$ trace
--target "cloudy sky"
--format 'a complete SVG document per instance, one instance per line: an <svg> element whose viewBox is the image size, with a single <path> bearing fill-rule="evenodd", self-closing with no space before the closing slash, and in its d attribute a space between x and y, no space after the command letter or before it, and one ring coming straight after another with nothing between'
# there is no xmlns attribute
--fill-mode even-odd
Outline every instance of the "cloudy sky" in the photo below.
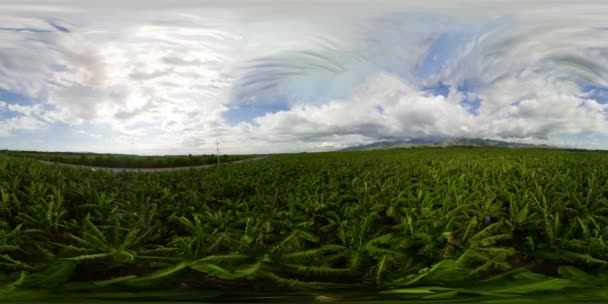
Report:
<svg viewBox="0 0 608 304"><path fill-rule="evenodd" d="M377 141L432 137L477 137L608 150L608 2L562 1L372 1L284 1L279 4L268 1L66 1L0 0L0 149L113 152L145 154L214 153L217 139L222 153L256 153L329 150Z"/></svg>

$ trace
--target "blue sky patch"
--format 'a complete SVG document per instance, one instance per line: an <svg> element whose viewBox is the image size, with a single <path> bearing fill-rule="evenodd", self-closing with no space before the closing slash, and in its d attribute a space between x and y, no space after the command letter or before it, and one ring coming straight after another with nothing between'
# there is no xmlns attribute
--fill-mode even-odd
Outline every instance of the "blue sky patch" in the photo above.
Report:
<svg viewBox="0 0 608 304"><path fill-rule="evenodd" d="M0 122L4 120L6 120L17 117L22 116L22 114L15 112L3 109L0 108Z"/></svg>
<svg viewBox="0 0 608 304"><path fill-rule="evenodd" d="M442 83L440 83L433 86L424 88L424 90L429 92L434 95L437 96L442 95L440 96L446 97L448 96L450 87Z"/></svg>
<svg viewBox="0 0 608 304"><path fill-rule="evenodd" d="M581 86L581 91L583 91L587 97L596 101L599 103L604 104L608 102L608 87L604 87L591 85L585 85Z"/></svg>
<svg viewBox="0 0 608 304"><path fill-rule="evenodd" d="M240 122L252 122L254 118L262 116L269 113L274 113L282 111L288 111L289 109L288 105L280 103L275 104L245 104L236 106L231 108L227 111L223 113L224 118L228 123L232 125L236 124Z"/></svg>
<svg viewBox="0 0 608 304"><path fill-rule="evenodd" d="M97 146L100 144L100 139L86 134L95 134L103 137L107 139L111 137L111 130L100 126L93 127L87 124L81 125L76 128L63 123L55 123L47 126L49 127L45 130L33 132L21 131L14 132L13 136L3 137L2 140L12 147L10 149L21 150L56 151L66 151L66 146L69 147L67 150L85 152L92 152L86 147Z"/></svg>
<svg viewBox="0 0 608 304"><path fill-rule="evenodd" d="M34 102L29 98L25 96L17 94L14 93L6 90L0 89L0 101L4 101L10 104L14 104L27 105L34 104L37 102Z"/></svg>
<svg viewBox="0 0 608 304"><path fill-rule="evenodd" d="M44 30L32 28L14 28L0 27L0 31L4 31L21 32L25 32L38 33L53 32L50 30Z"/></svg>
<svg viewBox="0 0 608 304"><path fill-rule="evenodd" d="M49 24L59 31L62 32L68 33L71 31L65 27L59 25L53 22L49 22Z"/></svg>
<svg viewBox="0 0 608 304"><path fill-rule="evenodd" d="M479 33L471 32L451 32L447 33L443 33L439 34L428 51L421 64L417 68L415 72L416 77L426 78L440 72L443 67L453 58L457 50L465 45L473 39Z"/></svg>
<svg viewBox="0 0 608 304"><path fill-rule="evenodd" d="M479 111L481 104L481 100L477 97L470 97L470 96L463 101L463 105L467 111L471 114L475 116L479 116Z"/></svg>
<svg viewBox="0 0 608 304"><path fill-rule="evenodd" d="M381 114L384 114L385 112L384 107L381 105L375 105L375 107L374 107L377 112Z"/></svg>

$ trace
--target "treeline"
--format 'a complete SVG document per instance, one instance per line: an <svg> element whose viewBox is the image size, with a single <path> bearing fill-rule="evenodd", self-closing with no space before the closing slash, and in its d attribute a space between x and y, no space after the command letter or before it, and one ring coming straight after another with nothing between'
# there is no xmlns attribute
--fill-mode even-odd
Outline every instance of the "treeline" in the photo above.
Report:
<svg viewBox="0 0 608 304"><path fill-rule="evenodd" d="M196 166L213 164L217 163L218 159L217 155L200 155L156 156L144 156L117 154L74 153L37 152L25 151L13 151L3 150L3 154L32 158L46 161L70 164L92 166L118 168L160 168L177 167ZM244 155L220 155L220 162L229 162L249 158L252 156Z"/></svg>

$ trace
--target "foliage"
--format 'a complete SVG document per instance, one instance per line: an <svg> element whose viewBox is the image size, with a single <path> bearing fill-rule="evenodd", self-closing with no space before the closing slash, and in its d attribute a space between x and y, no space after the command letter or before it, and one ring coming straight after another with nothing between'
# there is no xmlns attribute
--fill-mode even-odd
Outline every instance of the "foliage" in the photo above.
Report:
<svg viewBox="0 0 608 304"><path fill-rule="evenodd" d="M0 273L4 273L7 291L18 287L51 288L83 282L99 288L162 288L183 287L316 290L343 288L393 290L392 294L432 296L466 294L505 296L542 290L559 291L582 286L600 286L606 282L608 255L608 170L606 153L532 149L464 148L428 149L279 155L254 162L202 170L151 173L105 172L44 165L32 160L0 154Z"/></svg>

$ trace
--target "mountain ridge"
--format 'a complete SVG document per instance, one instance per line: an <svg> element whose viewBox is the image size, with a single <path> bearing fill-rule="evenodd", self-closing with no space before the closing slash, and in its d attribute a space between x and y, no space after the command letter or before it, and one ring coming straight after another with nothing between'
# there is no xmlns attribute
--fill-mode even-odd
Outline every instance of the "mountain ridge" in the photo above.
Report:
<svg viewBox="0 0 608 304"><path fill-rule="evenodd" d="M349 151L374 150L408 148L423 147L451 147L456 146L479 147L498 147L521 148L538 148L555 149L559 147L542 144L530 144L505 141L479 138L417 138L419 139L384 141L382 141L369 144L353 146L341 149L338 151Z"/></svg>

